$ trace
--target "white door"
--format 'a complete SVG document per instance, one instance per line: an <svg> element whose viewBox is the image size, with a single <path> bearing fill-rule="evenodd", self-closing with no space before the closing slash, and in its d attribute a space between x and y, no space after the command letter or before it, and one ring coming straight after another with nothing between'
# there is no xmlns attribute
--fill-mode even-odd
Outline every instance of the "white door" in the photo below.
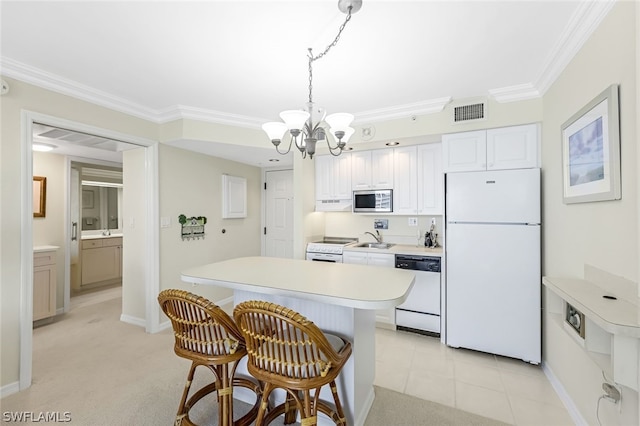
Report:
<svg viewBox="0 0 640 426"><path fill-rule="evenodd" d="M273 257L293 258L293 170L283 170L281 171L272 171L266 172L265 218L265 255Z"/></svg>

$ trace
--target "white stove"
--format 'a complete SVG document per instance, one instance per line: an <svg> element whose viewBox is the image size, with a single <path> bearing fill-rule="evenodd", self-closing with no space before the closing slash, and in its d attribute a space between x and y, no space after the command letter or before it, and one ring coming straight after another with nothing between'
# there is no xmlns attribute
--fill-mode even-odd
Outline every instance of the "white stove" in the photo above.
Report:
<svg viewBox="0 0 640 426"><path fill-rule="evenodd" d="M343 251L344 247L358 241L358 239L356 238L325 237L320 241L312 242L307 244L306 255L306 260L319 261L337 263L342 263Z"/></svg>

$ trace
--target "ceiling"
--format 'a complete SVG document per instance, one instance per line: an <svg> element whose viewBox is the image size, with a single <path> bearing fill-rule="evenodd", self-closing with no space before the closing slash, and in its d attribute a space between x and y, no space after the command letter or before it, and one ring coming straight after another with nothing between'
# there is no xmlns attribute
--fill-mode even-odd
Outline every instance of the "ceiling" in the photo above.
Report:
<svg viewBox="0 0 640 426"><path fill-rule="evenodd" d="M276 121L281 110L302 108L308 97L308 46L318 55L332 42L346 16L338 10L337 0L258 1L119 1L115 2L27 1L4 1L0 2L2 74L160 123L171 121L182 117L255 128L265 121ZM386 1L364 0L362 7L347 24L337 45L313 65L313 99L330 113L341 111L355 113L357 125L430 112L452 100L472 98L495 98L499 103L541 96L608 11L610 1L454 1ZM175 145L205 153L264 166L270 157L278 157L264 135L265 149L248 148L218 143L212 134L212 142L177 141Z"/></svg>

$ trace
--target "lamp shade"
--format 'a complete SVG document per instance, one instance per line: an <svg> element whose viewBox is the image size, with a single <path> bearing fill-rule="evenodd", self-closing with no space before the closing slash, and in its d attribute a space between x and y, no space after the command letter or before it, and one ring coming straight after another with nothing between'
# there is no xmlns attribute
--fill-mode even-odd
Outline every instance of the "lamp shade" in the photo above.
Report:
<svg viewBox="0 0 640 426"><path fill-rule="evenodd" d="M342 142L347 143L350 137L355 133L355 129L350 127L348 127L343 130L340 130L333 128L330 129L330 133L334 136L336 140L340 139ZM337 137L335 133L339 131L343 131L344 134L341 139Z"/></svg>
<svg viewBox="0 0 640 426"><path fill-rule="evenodd" d="M286 124L279 122L270 122L262 124L262 128L267 134L270 140L281 140L287 130Z"/></svg>
<svg viewBox="0 0 640 426"><path fill-rule="evenodd" d="M305 122L306 122L310 115L308 112L300 110L288 110L280 113L280 116L285 123L288 129L291 130L295 129L300 130L304 127Z"/></svg>
<svg viewBox="0 0 640 426"><path fill-rule="evenodd" d="M354 115L347 113L336 113L326 116L325 120L332 130L332 134L335 131L346 131L346 130L354 119Z"/></svg>

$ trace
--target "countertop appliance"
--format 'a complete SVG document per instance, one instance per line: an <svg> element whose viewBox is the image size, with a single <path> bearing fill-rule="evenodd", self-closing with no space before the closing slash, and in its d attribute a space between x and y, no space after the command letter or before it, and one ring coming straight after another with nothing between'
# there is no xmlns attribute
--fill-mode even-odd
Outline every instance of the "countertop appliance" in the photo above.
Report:
<svg viewBox="0 0 640 426"><path fill-rule="evenodd" d="M389 189L377 189L375 190L361 190L353 191L353 212L358 213L376 213L393 212L393 190Z"/></svg>
<svg viewBox="0 0 640 426"><path fill-rule="evenodd" d="M540 252L540 168L493 171L447 173L445 210L446 232L446 345L453 347L462 347L524 360L533 364L539 364L541 360L541 275Z"/></svg>
<svg viewBox="0 0 640 426"><path fill-rule="evenodd" d="M395 267L414 271L416 276L414 285L409 293L405 302L396 307L396 325L397 329L435 336L439 336L441 329L440 315L441 311L440 289L441 283L440 275L441 269L441 261L440 257L416 255L395 255Z"/></svg>
<svg viewBox="0 0 640 426"><path fill-rule="evenodd" d="M319 261L337 263L343 263L343 248L358 241L357 238L325 237L323 239L318 241L312 242L307 244L306 253L306 260Z"/></svg>

